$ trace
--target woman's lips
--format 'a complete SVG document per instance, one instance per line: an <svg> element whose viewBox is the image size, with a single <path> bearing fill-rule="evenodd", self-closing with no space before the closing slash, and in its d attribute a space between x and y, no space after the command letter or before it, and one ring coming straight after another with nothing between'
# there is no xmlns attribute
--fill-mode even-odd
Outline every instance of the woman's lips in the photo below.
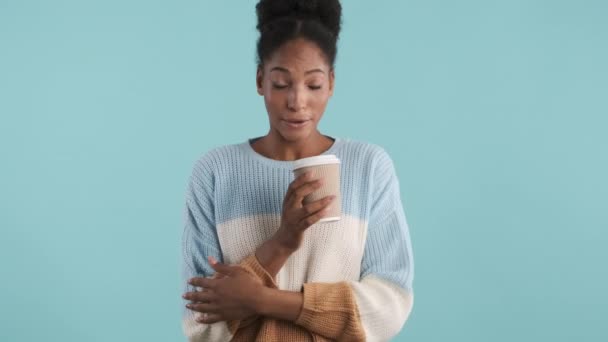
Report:
<svg viewBox="0 0 608 342"><path fill-rule="evenodd" d="M282 122L286 127L291 128L301 128L307 125L310 121L311 120L282 120Z"/></svg>

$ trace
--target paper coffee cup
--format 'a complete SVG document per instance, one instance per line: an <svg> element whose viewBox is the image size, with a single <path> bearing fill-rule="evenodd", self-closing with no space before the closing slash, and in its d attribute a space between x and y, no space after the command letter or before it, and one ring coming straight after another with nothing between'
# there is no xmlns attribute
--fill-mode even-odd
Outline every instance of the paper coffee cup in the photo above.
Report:
<svg viewBox="0 0 608 342"><path fill-rule="evenodd" d="M308 171L312 171L312 179L323 179L323 185L312 193L305 197L303 201L306 204L323 198L330 195L335 195L336 197L330 205L330 209L326 216L317 222L329 222L341 220L341 202L340 179L340 160L334 155L322 155L300 159L295 161L293 170L295 178Z"/></svg>

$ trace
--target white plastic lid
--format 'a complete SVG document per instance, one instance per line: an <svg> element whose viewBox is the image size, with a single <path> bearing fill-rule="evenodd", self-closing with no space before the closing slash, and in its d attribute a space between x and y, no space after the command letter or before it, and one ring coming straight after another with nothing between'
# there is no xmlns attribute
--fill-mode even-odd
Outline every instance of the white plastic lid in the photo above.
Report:
<svg viewBox="0 0 608 342"><path fill-rule="evenodd" d="M306 167L328 164L339 164L340 160L336 156L332 154L333 155L322 155L304 158L294 161L294 170Z"/></svg>

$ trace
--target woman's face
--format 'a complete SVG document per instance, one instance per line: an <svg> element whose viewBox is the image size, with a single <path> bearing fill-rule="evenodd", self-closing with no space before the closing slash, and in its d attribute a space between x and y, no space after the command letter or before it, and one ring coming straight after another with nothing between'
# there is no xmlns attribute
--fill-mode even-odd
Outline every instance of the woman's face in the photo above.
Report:
<svg viewBox="0 0 608 342"><path fill-rule="evenodd" d="M317 131L317 125L325 110L328 100L333 95L334 73L328 64L323 52L316 44L304 39L296 39L285 44L276 51L263 63L263 67L257 70L257 85L258 93L263 96L268 114L272 133L277 133L285 140L292 142L304 140Z"/></svg>

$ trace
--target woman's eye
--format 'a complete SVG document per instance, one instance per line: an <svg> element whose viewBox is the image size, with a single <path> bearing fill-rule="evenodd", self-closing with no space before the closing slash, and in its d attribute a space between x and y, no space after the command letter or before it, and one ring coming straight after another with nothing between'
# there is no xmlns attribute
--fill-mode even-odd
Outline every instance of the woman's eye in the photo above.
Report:
<svg viewBox="0 0 608 342"><path fill-rule="evenodd" d="M274 83L273 86L273 88L278 89L284 89L288 87L288 86L284 84L280 84Z"/></svg>
<svg viewBox="0 0 608 342"><path fill-rule="evenodd" d="M309 86L309 89L313 90L317 90L321 89L321 86L316 86L313 85Z"/></svg>

